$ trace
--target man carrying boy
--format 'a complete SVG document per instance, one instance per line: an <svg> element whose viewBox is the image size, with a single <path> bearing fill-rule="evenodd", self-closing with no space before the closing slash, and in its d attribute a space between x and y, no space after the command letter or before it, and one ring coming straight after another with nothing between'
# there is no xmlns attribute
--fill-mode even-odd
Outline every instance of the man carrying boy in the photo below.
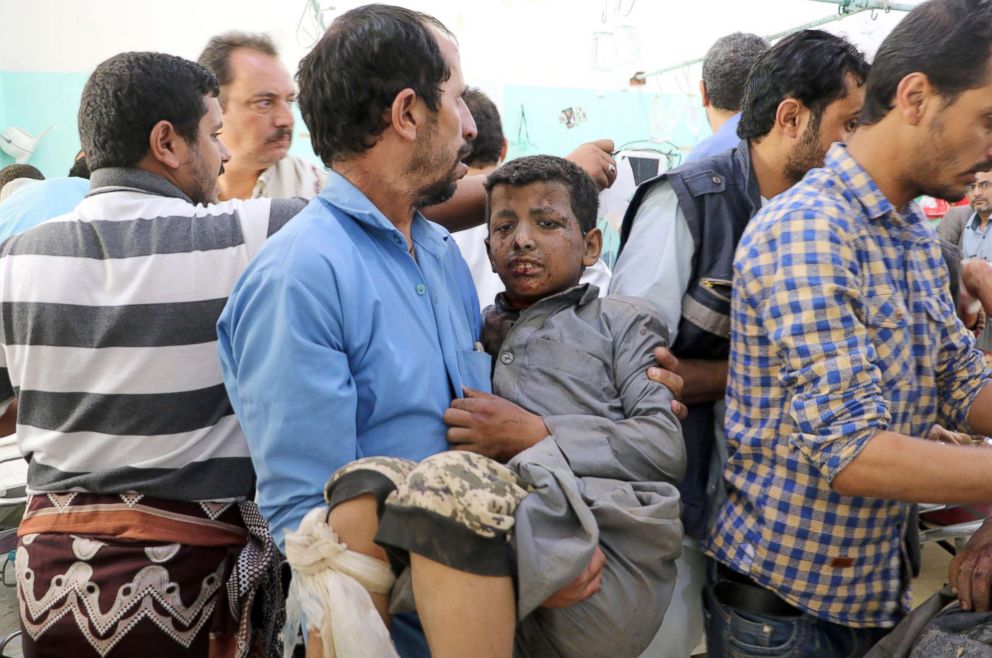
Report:
<svg viewBox="0 0 992 658"><path fill-rule="evenodd" d="M645 373L666 330L645 301L598 297L595 286L578 283L583 270L598 259L602 237L596 227L597 195L594 183L575 165L550 155L517 159L496 171L487 181L490 258L506 287L486 316L483 338L488 352L496 358L492 395L469 389L445 414L449 441L456 449L416 462L386 456L357 460L336 472L326 488L332 529L352 537L347 508L375 496L380 519L374 538L397 571L409 565L413 593L433 656L495 655L636 656L650 643L668 605L681 538L676 483L684 467L684 448L667 389L649 380ZM381 611L389 597L393 611L411 607L409 580L402 576L395 588L377 602ZM556 594L578 578L575 588L598 594L562 608ZM581 573L600 550L606 563L598 582L581 582ZM527 407L512 427L500 422L502 407ZM291 562L296 537L286 533ZM468 586L485 581L484 594ZM636 624L627 616L637 610Z"/></svg>

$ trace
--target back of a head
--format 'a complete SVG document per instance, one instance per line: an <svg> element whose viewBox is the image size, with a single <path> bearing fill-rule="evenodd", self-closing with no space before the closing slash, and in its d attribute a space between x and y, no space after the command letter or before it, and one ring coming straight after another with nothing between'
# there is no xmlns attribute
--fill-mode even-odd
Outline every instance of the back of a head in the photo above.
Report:
<svg viewBox="0 0 992 658"><path fill-rule="evenodd" d="M498 164L503 153L504 135L500 116L497 108L490 98L477 88L469 88L463 96L465 102L474 119L477 129L477 136L472 142L472 150L470 156L463 161L469 167L481 168Z"/></svg>
<svg viewBox="0 0 992 658"><path fill-rule="evenodd" d="M788 97L802 102L814 115L818 115L831 103L847 95L846 77L850 74L861 85L868 74L869 66L863 54L852 44L843 38L820 30L802 30L786 37L774 45L756 61L746 82L738 133L740 139L759 140L772 130L779 104Z"/></svg>
<svg viewBox="0 0 992 658"><path fill-rule="evenodd" d="M44 180L44 176L41 171L32 165L24 164L13 164L0 169L0 191L8 183L17 179L27 179Z"/></svg>
<svg viewBox="0 0 992 658"><path fill-rule="evenodd" d="M86 154L86 161L91 171L107 167L134 167L148 152L150 131L160 121L170 121L178 134L191 143L195 142L199 123L206 111L204 96L218 94L217 80L207 69L193 62L171 55L149 52L128 52L116 55L98 65L84 87L78 115L78 122L82 148Z"/></svg>
<svg viewBox="0 0 992 658"><path fill-rule="evenodd" d="M237 31L231 31L212 37L198 58L197 63L206 68L216 77L221 90L219 98L222 108L225 104L223 89L233 81L233 75L230 63L231 55L235 50L242 49L257 51L273 57L278 58L279 54L274 42L269 35L262 33L249 33Z"/></svg>
<svg viewBox="0 0 992 658"><path fill-rule="evenodd" d="M711 46L704 58L702 66L702 77L710 103L714 108L736 112L740 109L746 80L754 63L771 46L766 39L755 34L736 32L720 38Z"/></svg>
<svg viewBox="0 0 992 658"><path fill-rule="evenodd" d="M432 111L438 110L442 84L450 78L450 71L443 57L434 32L452 35L437 19L413 10L387 5L372 4L353 9L336 18L312 51L301 61L297 76L301 114L308 128L315 152L326 165L371 149L388 125L387 114L397 94L405 88L413 89Z"/></svg>
<svg viewBox="0 0 992 658"><path fill-rule="evenodd" d="M928 0L910 11L883 41L874 59L867 82L865 103L859 120L862 125L871 125L879 122L892 108L898 85L905 76L915 72L923 73L949 105L961 92L983 85L987 77L992 44L992 3L988 0Z"/></svg>
<svg viewBox="0 0 992 658"><path fill-rule="evenodd" d="M502 165L488 176L484 184L487 194L486 218L488 223L491 215L492 190L498 185L523 186L535 183L560 183L568 189L572 208L583 234L596 227L599 201L599 190L591 178L577 165L561 157L546 155L536 155L517 158Z"/></svg>

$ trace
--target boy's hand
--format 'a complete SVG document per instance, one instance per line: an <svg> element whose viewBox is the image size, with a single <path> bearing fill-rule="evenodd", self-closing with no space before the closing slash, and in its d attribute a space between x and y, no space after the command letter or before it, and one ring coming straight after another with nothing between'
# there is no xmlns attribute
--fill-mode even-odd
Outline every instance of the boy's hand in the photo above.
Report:
<svg viewBox="0 0 992 658"><path fill-rule="evenodd" d="M605 563L605 556L601 549L597 546L590 562L581 575L543 602L541 607L554 608L563 608L582 601L599 591L601 583L603 570Z"/></svg>
<svg viewBox="0 0 992 658"><path fill-rule="evenodd" d="M647 372L648 378L667 387L672 393L675 399L671 403L671 408L680 421L685 420L688 414L688 409L681 401L684 385L684 381L678 372L679 361L669 349L664 347L655 348L654 354L658 367L649 367Z"/></svg>
<svg viewBox="0 0 992 658"><path fill-rule="evenodd" d="M442 418L449 427L447 437L453 448L471 451L504 462L543 439L550 434L541 417L531 413L501 397L464 387L464 399L454 399Z"/></svg>

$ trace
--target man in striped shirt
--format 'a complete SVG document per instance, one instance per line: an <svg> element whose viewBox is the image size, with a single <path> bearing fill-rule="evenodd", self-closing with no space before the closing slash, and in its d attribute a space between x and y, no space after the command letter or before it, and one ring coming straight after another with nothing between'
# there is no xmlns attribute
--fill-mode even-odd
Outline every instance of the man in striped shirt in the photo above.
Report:
<svg viewBox="0 0 992 658"><path fill-rule="evenodd" d="M92 173L92 191L74 210L5 242L0 257L0 400L18 399L17 444L29 462L27 510L18 533L17 573L25 655L133 656L152 648L161 656L245 655L252 640L244 601L277 605L279 590L274 548L253 503L254 477L246 443L225 392L216 352L215 324L235 280L265 240L303 206L302 201L231 201L215 205L217 175L230 155L218 139L221 121L216 78L203 67L176 57L152 53L124 53L99 65L84 88L79 115L80 135ZM275 628L277 613L263 605L254 612ZM257 632L253 640L264 647L276 644Z"/></svg>

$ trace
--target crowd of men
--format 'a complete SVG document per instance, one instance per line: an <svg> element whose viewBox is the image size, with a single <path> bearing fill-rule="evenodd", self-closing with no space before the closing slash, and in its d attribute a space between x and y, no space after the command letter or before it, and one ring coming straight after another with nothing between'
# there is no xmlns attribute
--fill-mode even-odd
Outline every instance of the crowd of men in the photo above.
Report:
<svg viewBox="0 0 992 658"><path fill-rule="evenodd" d="M927 0L908 14L884 40L872 63L843 37L806 29L774 43L740 32L718 39L705 58L700 91L714 133L681 165L639 185L623 220L620 255L612 274L601 261L596 197L618 174L609 140L583 144L566 157L532 156L508 161L498 111L461 68L457 37L432 16L388 5L366 5L339 15L290 78L268 36L233 32L211 38L197 63L161 53L123 52L98 65L83 90L79 112L80 153L65 179L14 166L0 172L0 393L28 466L29 493L15 559L24 656L281 656L305 635L307 656L689 656L705 635L708 656L863 656L909 613L917 503L992 503L992 450L926 439L955 434L992 435L992 322L992 9L988 0ZM949 576L963 610L992 606L992 521L954 558ZM924 194L971 204L944 219L936 236L913 199ZM289 154L297 102L322 169Z"/></svg>

